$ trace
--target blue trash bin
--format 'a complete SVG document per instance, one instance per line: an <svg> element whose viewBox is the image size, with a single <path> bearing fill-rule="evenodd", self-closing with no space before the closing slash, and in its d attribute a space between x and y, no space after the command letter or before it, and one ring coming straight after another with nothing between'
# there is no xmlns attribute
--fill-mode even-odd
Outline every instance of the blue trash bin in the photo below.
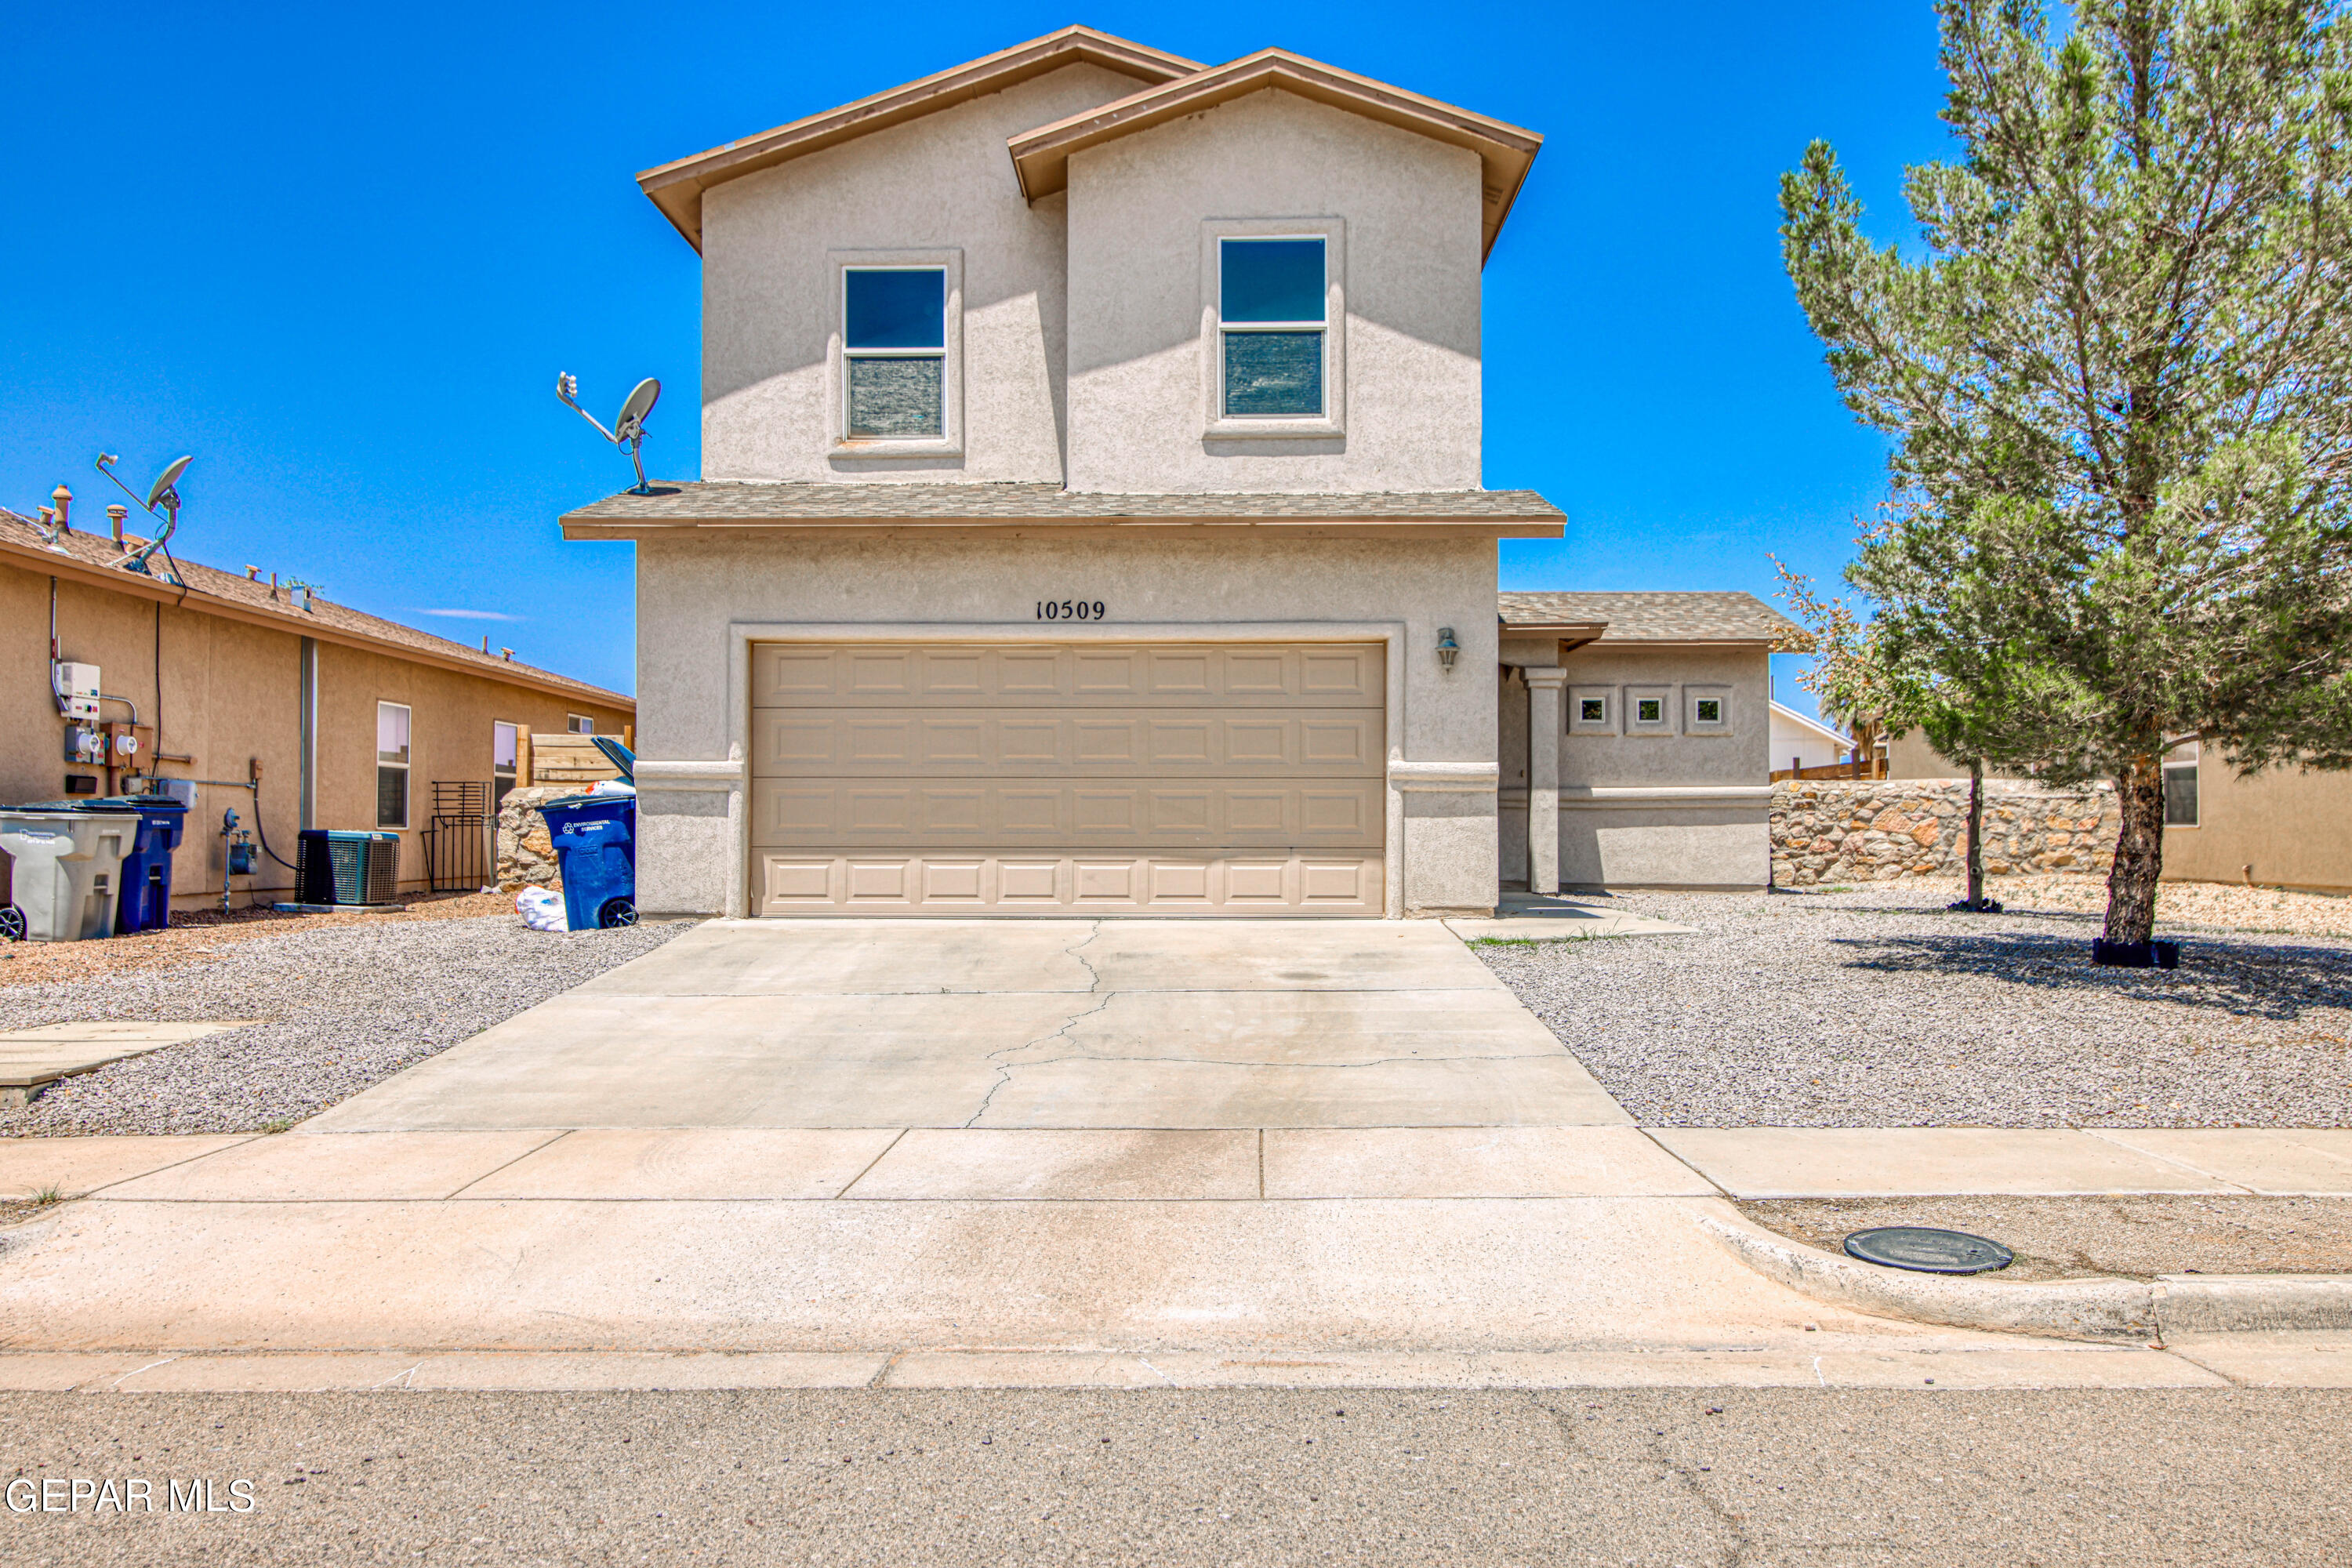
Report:
<svg viewBox="0 0 2352 1568"><path fill-rule="evenodd" d="M539 808L548 824L562 885L568 928L575 931L635 924L634 848L635 795L613 794L562 797L546 802Z"/></svg>
<svg viewBox="0 0 2352 1568"><path fill-rule="evenodd" d="M169 927L173 855L183 837L187 806L171 795L148 795L110 797L98 804L136 809L142 821L135 849L123 860L115 928L118 934L141 931L165 929Z"/></svg>

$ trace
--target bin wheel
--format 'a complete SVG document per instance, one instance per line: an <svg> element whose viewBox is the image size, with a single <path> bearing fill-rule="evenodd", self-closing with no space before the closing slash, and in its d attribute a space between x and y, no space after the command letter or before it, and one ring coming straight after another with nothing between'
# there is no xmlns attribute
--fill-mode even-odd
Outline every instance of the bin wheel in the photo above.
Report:
<svg viewBox="0 0 2352 1568"><path fill-rule="evenodd" d="M625 898L615 898L606 901L600 909L598 921L601 929L612 929L634 926L637 921L637 913L632 900Z"/></svg>
<svg viewBox="0 0 2352 1568"><path fill-rule="evenodd" d="M12 903L0 907L0 940L15 942L25 940L28 928L26 920L21 910Z"/></svg>

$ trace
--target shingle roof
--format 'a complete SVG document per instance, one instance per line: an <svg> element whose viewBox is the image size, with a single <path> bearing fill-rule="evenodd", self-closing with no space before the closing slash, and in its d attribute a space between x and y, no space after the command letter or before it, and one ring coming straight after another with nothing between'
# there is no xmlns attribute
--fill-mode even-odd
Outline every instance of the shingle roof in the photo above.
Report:
<svg viewBox="0 0 2352 1568"><path fill-rule="evenodd" d="M1499 595L1501 618L1505 625L1605 624L1607 628L1599 640L1612 643L1647 642L1761 641L1783 639L1801 633L1800 626L1749 594L1705 592L1543 593L1506 592Z"/></svg>
<svg viewBox="0 0 2352 1568"><path fill-rule="evenodd" d="M161 553L150 559L152 571L160 574L173 563L191 593L228 603L250 614L283 622L288 631L300 635L342 632L356 639L412 649L442 663L470 667L485 676L547 689L561 689L604 704L635 710L633 698L392 621L371 616L313 595L307 609L297 609L284 590L187 560L175 552L170 563ZM65 557L83 566L111 570L123 557L108 535L76 528L58 536ZM34 524L18 514L0 509L0 545L12 546L7 563L30 566L19 552L28 550L47 557L55 554ZM113 571L129 585L157 580ZM134 548L145 540L125 535Z"/></svg>
<svg viewBox="0 0 2352 1568"><path fill-rule="evenodd" d="M1536 492L1526 490L1271 494L1142 494L1076 492L1047 483L877 483L664 481L648 496L624 491L565 514L563 523L692 524L703 522L888 521L1021 521L1067 522L1160 520L1532 522L1558 526L1563 514Z"/></svg>

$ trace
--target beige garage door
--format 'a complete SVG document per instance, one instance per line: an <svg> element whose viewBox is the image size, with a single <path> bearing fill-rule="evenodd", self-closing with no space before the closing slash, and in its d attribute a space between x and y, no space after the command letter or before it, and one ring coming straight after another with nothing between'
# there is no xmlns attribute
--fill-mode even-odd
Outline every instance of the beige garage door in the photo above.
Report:
<svg viewBox="0 0 2352 1568"><path fill-rule="evenodd" d="M1381 911L1385 754L1383 650L1380 644L777 644L753 648L751 889L761 914L1314 914L1378 916Z"/></svg>

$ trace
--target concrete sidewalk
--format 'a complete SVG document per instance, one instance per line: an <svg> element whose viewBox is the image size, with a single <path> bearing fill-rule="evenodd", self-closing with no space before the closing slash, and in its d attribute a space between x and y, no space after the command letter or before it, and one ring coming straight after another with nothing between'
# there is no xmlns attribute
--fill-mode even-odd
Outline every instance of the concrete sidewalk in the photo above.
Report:
<svg viewBox="0 0 2352 1568"><path fill-rule="evenodd" d="M1981 1190L2001 1141L1973 1129L1701 1135L1622 1127L1013 1131L958 1129L488 1130L291 1134L247 1139L17 1140L0 1146L0 1191L54 1185L95 1195L0 1235L0 1386L1446 1385L1786 1382L1864 1386L2217 1386L2231 1381L2352 1385L2352 1337L2224 1336L2196 1353L2092 1346L1875 1317L1795 1292L1743 1266L1696 1223L1727 1214L1720 1193L1743 1187L1852 1191L1874 1179L1864 1157L1945 1173L1953 1190ZM2337 1154L2345 1135L2167 1134L2167 1157L2101 1168L2126 1184L2164 1181L2200 1160L2251 1180ZM2078 1176L2038 1133L2009 1149Z"/></svg>

